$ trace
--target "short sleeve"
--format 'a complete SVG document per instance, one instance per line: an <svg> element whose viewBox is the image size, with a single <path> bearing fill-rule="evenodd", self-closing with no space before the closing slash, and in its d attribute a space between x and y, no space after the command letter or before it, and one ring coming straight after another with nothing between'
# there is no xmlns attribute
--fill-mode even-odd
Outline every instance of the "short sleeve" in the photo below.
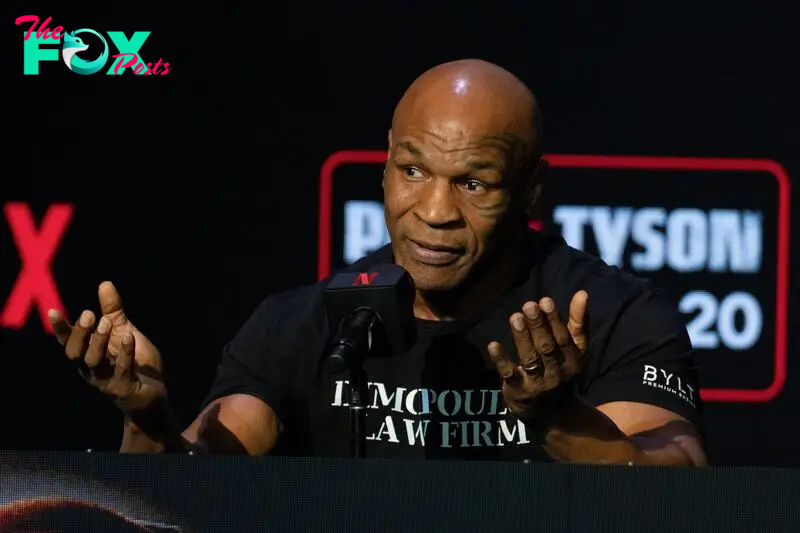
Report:
<svg viewBox="0 0 800 533"><path fill-rule="evenodd" d="M584 398L595 406L618 401L637 402L661 407L682 416L700 428L702 409L694 352L682 318L671 299L660 289L645 284L622 310L608 336L599 356L602 362L596 376L587 376Z"/></svg>
<svg viewBox="0 0 800 533"><path fill-rule="evenodd" d="M269 405L281 420L286 394L281 388L281 368L277 357L270 345L270 325L276 320L271 299L267 298L256 309L230 343L223 348L221 361L217 369L217 375L204 406L221 397L237 394L246 394L259 398Z"/></svg>

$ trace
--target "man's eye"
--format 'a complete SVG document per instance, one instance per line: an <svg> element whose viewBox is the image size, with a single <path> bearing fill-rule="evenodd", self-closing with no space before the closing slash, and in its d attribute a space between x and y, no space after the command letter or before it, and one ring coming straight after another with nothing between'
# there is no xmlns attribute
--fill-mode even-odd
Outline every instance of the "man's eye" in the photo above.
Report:
<svg viewBox="0 0 800 533"><path fill-rule="evenodd" d="M464 182L463 185L467 190L468 192L473 193L481 193L486 192L487 188L485 184L477 180L469 179Z"/></svg>
<svg viewBox="0 0 800 533"><path fill-rule="evenodd" d="M403 171L407 177L414 179L418 179L422 177L422 173L419 169L412 167L404 167Z"/></svg>

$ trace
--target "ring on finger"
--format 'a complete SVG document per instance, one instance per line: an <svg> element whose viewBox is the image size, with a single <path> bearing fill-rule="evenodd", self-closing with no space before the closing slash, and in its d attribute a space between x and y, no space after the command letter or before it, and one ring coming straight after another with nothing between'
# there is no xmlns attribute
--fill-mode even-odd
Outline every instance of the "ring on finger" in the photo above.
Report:
<svg viewBox="0 0 800 533"><path fill-rule="evenodd" d="M542 368L542 364L540 360L534 358L534 360L523 364L522 367L525 372L529 374L535 374L539 373L541 368Z"/></svg>

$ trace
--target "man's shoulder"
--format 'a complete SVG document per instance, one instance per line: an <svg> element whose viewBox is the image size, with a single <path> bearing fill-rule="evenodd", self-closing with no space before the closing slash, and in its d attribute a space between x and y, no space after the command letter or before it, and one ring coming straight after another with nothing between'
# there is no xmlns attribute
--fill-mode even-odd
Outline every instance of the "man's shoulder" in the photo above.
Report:
<svg viewBox="0 0 800 533"><path fill-rule="evenodd" d="M269 343L273 357L285 357L287 347L306 346L316 345L316 339L323 339L327 333L327 322L322 298L323 290L319 283L292 288L271 294L262 300L250 320L257 325L261 335Z"/></svg>
<svg viewBox="0 0 800 533"><path fill-rule="evenodd" d="M541 248L543 258L540 264L543 293L562 293L566 298L583 289L589 293L590 300L612 307L624 306L625 302L629 301L642 292L648 290L659 290L650 279L635 275L608 264L600 258L572 247L559 237L544 236Z"/></svg>
<svg viewBox="0 0 800 533"><path fill-rule="evenodd" d="M316 283L299 286L277 292L266 297L262 305L271 313L277 313L284 317L287 317L313 309L316 306L322 305L323 288L320 281Z"/></svg>

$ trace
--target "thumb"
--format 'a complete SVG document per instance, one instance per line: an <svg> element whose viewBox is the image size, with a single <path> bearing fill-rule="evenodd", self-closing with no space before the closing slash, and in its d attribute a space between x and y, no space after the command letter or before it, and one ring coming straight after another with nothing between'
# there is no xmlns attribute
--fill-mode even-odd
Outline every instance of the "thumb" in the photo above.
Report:
<svg viewBox="0 0 800 533"><path fill-rule="evenodd" d="M588 298L588 293L582 289L574 295L570 303L568 324L567 328L571 335L575 344L583 351L587 349L586 326L586 318Z"/></svg>
<svg viewBox="0 0 800 533"><path fill-rule="evenodd" d="M98 288L98 296L102 314L108 316L114 326L125 324L127 319L123 306L122 298L113 283L109 281L103 281Z"/></svg>

